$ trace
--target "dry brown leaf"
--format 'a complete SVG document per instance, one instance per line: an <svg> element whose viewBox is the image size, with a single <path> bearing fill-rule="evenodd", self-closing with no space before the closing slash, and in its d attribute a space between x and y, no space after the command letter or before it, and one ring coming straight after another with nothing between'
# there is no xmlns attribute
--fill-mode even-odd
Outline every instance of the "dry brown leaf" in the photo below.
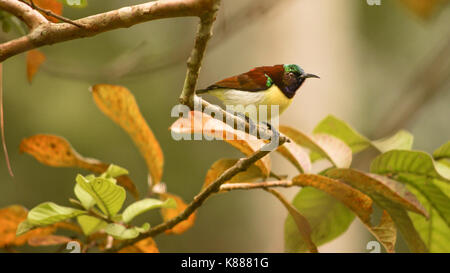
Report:
<svg viewBox="0 0 450 273"><path fill-rule="evenodd" d="M375 195L383 196L383 197L392 202L396 203L409 210L423 215L428 218L428 214L426 210L412 193L407 189L405 185L401 183L380 175L366 173L352 169L333 169L326 172L326 175L338 179L340 179L352 186L359 189L370 196Z"/></svg>
<svg viewBox="0 0 450 273"><path fill-rule="evenodd" d="M39 235L41 236L37 236L29 238L28 239L28 244L35 247L40 246L47 246L65 244L71 241L73 241L74 240L68 237L56 235Z"/></svg>
<svg viewBox="0 0 450 273"><path fill-rule="evenodd" d="M424 19L429 19L439 8L445 4L447 4L450 2L447 0L400 0L406 7L417 15Z"/></svg>
<svg viewBox="0 0 450 273"><path fill-rule="evenodd" d="M159 250L153 238L148 238L140 241L131 246L126 247L120 250L119 253L159 253Z"/></svg>
<svg viewBox="0 0 450 273"><path fill-rule="evenodd" d="M206 114L196 111L190 111L188 118L180 118L171 125L170 129L172 132L180 135L193 134L202 134L212 139L213 138L223 140L239 150L247 156L251 155L260 149L265 145L264 141L256 138L256 137L235 129L225 123L214 118ZM266 177L270 175L271 164L269 154L255 163L261 170Z"/></svg>
<svg viewBox="0 0 450 273"><path fill-rule="evenodd" d="M101 111L126 131L139 149L147 164L152 180L152 182L156 184L160 182L162 177L164 160L163 153L159 144L153 133L141 113L134 97L127 88L120 86L104 84L100 84L92 87L93 97L95 102Z"/></svg>
<svg viewBox="0 0 450 273"><path fill-rule="evenodd" d="M0 209L0 248L8 246L19 246L25 244L30 238L38 236L43 236L48 235L54 232L56 228L52 226L34 229L20 236L16 237L16 231L19 224L26 219L28 212L25 208L19 205L13 205L8 207Z"/></svg>
<svg viewBox="0 0 450 273"><path fill-rule="evenodd" d="M204 189L213 182L224 172L231 167L237 163L238 159L220 159L213 164L207 172L203 186ZM231 179L224 183L248 182L253 182L257 180L265 177L259 168L252 164L246 171L241 172L236 175Z"/></svg>
<svg viewBox="0 0 450 273"><path fill-rule="evenodd" d="M85 169L99 174L105 172L110 164L103 163L95 159L90 158L86 158L77 153L66 139L58 136L52 135L39 134L23 139L20 144L20 152L28 153L40 162L46 165L54 167L72 167ZM121 176L116 178L119 184L128 190L136 198L140 197L134 184L128 176Z"/></svg>
<svg viewBox="0 0 450 273"><path fill-rule="evenodd" d="M388 252L393 252L396 239L396 230L391 218L387 215L384 215L379 225L374 227L371 223L371 217L374 209L372 208L373 202L371 198L365 194L341 181L320 175L309 174L301 174L293 179L293 183L302 186L311 186L321 190L340 201L354 212L358 216L368 229L380 242Z"/></svg>
<svg viewBox="0 0 450 273"><path fill-rule="evenodd" d="M28 51L26 55L27 73L27 79L29 83L32 83L33 78L36 73L41 65L46 59L45 55L41 52L38 50L35 49Z"/></svg>
<svg viewBox="0 0 450 273"><path fill-rule="evenodd" d="M161 199L163 201L169 198L176 200L177 207L172 209L165 208L161 209L161 213L165 222L177 216L187 208L187 204L183 200L183 199L176 195L168 193L160 194ZM185 220L179 223L171 229L167 230L165 234L181 234L193 226L196 218L196 213L194 212Z"/></svg>
<svg viewBox="0 0 450 273"><path fill-rule="evenodd" d="M379 241L382 242L388 253L394 253L395 251L395 246L397 235L397 230L395 224L392 219L388 212L384 210L380 222L377 226L372 227L372 232Z"/></svg>
<svg viewBox="0 0 450 273"><path fill-rule="evenodd" d="M46 10L48 10L58 15L62 15L63 5L59 1L55 0L33 0L34 4ZM59 21L57 18L43 14L47 19L54 23L58 23Z"/></svg>

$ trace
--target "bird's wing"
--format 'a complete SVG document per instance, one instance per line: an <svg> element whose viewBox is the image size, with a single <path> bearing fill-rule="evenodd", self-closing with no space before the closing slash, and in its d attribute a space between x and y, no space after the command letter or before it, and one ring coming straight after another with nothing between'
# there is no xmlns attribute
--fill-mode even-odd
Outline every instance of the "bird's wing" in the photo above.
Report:
<svg viewBox="0 0 450 273"><path fill-rule="evenodd" d="M270 71L273 70L273 67L257 67L245 73L227 78L216 83L203 90L198 90L201 91L196 93L204 93L210 90L219 89L232 89L246 91L255 92L265 90L270 87L273 83L273 79L269 75Z"/></svg>

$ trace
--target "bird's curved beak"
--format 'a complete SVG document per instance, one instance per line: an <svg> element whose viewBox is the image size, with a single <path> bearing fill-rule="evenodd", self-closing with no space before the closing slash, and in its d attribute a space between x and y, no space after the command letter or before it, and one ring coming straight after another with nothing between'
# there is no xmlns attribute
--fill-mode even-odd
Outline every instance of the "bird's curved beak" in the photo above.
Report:
<svg viewBox="0 0 450 273"><path fill-rule="evenodd" d="M320 77L316 75L307 73L305 73L301 75L301 78L305 78L303 79L310 78L316 78L320 79Z"/></svg>

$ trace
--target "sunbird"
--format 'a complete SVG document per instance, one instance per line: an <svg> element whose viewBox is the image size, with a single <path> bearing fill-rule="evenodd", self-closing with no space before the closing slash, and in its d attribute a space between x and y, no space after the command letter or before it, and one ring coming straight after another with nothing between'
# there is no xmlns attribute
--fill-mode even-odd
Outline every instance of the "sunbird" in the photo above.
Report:
<svg viewBox="0 0 450 273"><path fill-rule="evenodd" d="M307 73L299 66L295 64L280 64L280 65L256 67L245 73L230 77L217 82L205 89L197 90L196 94L210 94L221 100L229 109L238 113L242 110L242 106L245 108L250 105L256 106L259 121L265 122L285 111L292 102L297 90L300 88L307 78L320 78L319 76ZM266 105L266 119L260 115L260 105ZM274 105L278 106L278 110L273 113L271 109ZM248 117L248 113L241 113Z"/></svg>

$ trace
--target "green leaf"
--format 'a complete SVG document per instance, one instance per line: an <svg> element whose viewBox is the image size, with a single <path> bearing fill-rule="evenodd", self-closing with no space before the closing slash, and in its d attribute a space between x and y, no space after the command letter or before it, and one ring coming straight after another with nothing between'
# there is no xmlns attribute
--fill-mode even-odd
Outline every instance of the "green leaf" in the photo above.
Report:
<svg viewBox="0 0 450 273"><path fill-rule="evenodd" d="M304 241L310 253L318 253L317 247L312 240L311 235L312 230L310 225L307 219L280 193L277 190L267 189L267 191L276 197L285 207L293 219L303 243Z"/></svg>
<svg viewBox="0 0 450 273"><path fill-rule="evenodd" d="M346 168L351 165L352 157L352 152L349 146L339 139L329 135L325 134L317 134L313 136L309 136L293 128L286 126L280 126L279 128L280 132L284 134L292 140L299 145L309 149L323 157L327 158L334 166L339 167Z"/></svg>
<svg viewBox="0 0 450 273"><path fill-rule="evenodd" d="M108 224L108 223L98 218L92 216L86 215L82 215L77 217L77 220L82 230L85 235L90 235L100 230L105 228Z"/></svg>
<svg viewBox="0 0 450 273"><path fill-rule="evenodd" d="M110 235L114 237L115 239L124 240L136 238L141 233L143 233L149 230L150 226L147 222L141 227L126 228L125 226L119 224L111 223L113 224L108 224L105 229L105 232Z"/></svg>
<svg viewBox="0 0 450 273"><path fill-rule="evenodd" d="M78 184L83 189L93 197L97 205L107 216L111 217L115 216L120 209L121 209L126 197L125 189L115 184L107 179L98 177L89 182L85 179L79 178L83 176L78 175L76 180Z"/></svg>
<svg viewBox="0 0 450 273"><path fill-rule="evenodd" d="M26 221L22 221L18 226L16 232L16 236L20 236L20 235L24 234L30 230L36 227L36 226L30 223L29 221L25 220Z"/></svg>
<svg viewBox="0 0 450 273"><path fill-rule="evenodd" d="M312 230L311 237L313 242L319 246L324 244L336 238L346 231L354 219L354 215L349 209L334 198L321 191L311 187L305 187L297 194L292 202L293 206L308 220ZM308 248L305 242L300 235L299 231L293 217L289 214L285 223L285 252L306 252Z"/></svg>
<svg viewBox="0 0 450 273"><path fill-rule="evenodd" d="M407 131L403 130L401 130L392 136L378 140L372 141L371 144L382 153L392 150L396 149L401 150L408 150L412 149L413 142L414 138L412 134Z"/></svg>
<svg viewBox="0 0 450 273"><path fill-rule="evenodd" d="M158 208L176 208L176 203L174 199L170 198L164 201L159 200L157 199L147 198L139 201L135 202L127 207L124 211L122 215L122 218L125 223L128 223L137 216L149 210L155 209Z"/></svg>
<svg viewBox="0 0 450 273"><path fill-rule="evenodd" d="M439 165L444 165L445 167L450 168L450 159L444 158L442 159L440 159L435 162L441 164Z"/></svg>
<svg viewBox="0 0 450 273"><path fill-rule="evenodd" d="M376 157L372 162L370 168L371 172L381 174L412 173L410 174L422 175L443 180L450 182L450 175L441 169L437 169L431 156L424 152L418 151L392 150Z"/></svg>
<svg viewBox="0 0 450 273"><path fill-rule="evenodd" d="M95 203L95 199L78 184L76 184L74 188L74 192L76 196L80 202L83 207L87 210L88 210L94 206L96 202ZM76 180L77 179L82 179L77 176Z"/></svg>
<svg viewBox="0 0 450 273"><path fill-rule="evenodd" d="M104 173L106 176L107 177L111 177L113 178L118 177L123 175L127 175L129 174L128 170L125 169L119 166L113 164L112 163Z"/></svg>
<svg viewBox="0 0 450 273"><path fill-rule="evenodd" d="M408 150L412 148L413 140L413 135L410 133L404 130L399 131L393 136L385 138L379 140L371 141L367 138L359 133L345 122L331 115L321 121L314 130L314 133L322 133L331 135L345 142L352 150L354 154L364 150L369 147L372 146L382 152L384 152L395 149L403 149Z"/></svg>
<svg viewBox="0 0 450 273"><path fill-rule="evenodd" d="M424 176L420 176L412 174L405 173L401 173L395 178L398 180L408 184L417 189L426 199L428 204L432 206L443 220L450 226L450 198L435 184L439 182L435 179L428 178Z"/></svg>
<svg viewBox="0 0 450 273"><path fill-rule="evenodd" d="M436 160L444 158L449 158L450 160L450 141L448 141L448 142L444 144L436 150L434 151L433 156Z"/></svg>
<svg viewBox="0 0 450 273"><path fill-rule="evenodd" d="M343 141L351 148L353 153L357 153L369 147L371 141L359 133L350 126L345 122L331 115L329 115L318 124L313 131L315 134L320 133L328 134L338 138Z"/></svg>
<svg viewBox="0 0 450 273"><path fill-rule="evenodd" d="M31 210L28 214L27 219L28 223L37 226L43 226L52 224L66 220L86 213L85 211L80 210L68 207L63 207L51 202L46 202L37 206Z"/></svg>
<svg viewBox="0 0 450 273"><path fill-rule="evenodd" d="M425 219L425 218L419 215L410 212L410 216L413 222L414 226L427 246L430 252L445 253L450 253L450 229L447 223L433 207L426 197L421 194L416 188L410 186L410 190L416 194L420 201L429 211L429 219ZM440 189L446 196L450 196L450 185L438 180L434 180L434 185Z"/></svg>

